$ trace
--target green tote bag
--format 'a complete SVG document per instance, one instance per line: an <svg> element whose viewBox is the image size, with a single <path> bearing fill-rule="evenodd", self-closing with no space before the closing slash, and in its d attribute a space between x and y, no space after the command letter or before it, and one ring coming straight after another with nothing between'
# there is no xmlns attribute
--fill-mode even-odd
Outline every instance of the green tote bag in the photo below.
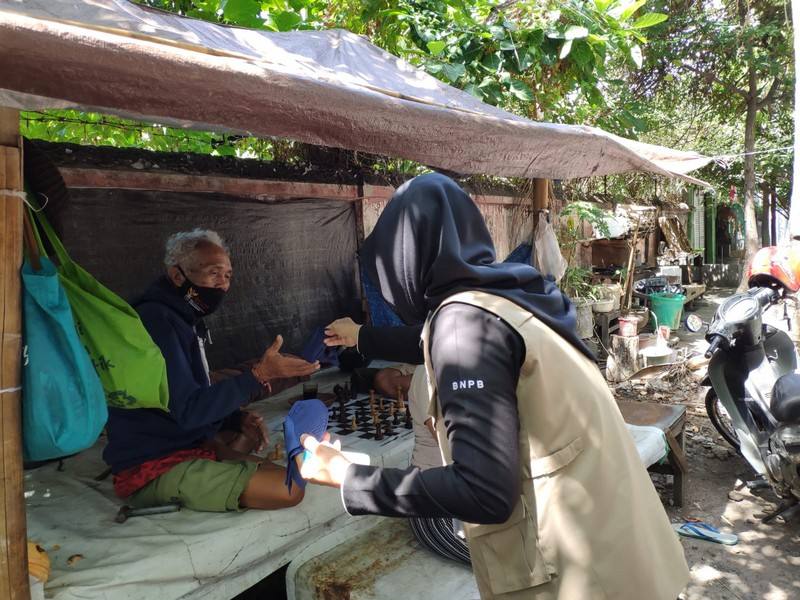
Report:
<svg viewBox="0 0 800 600"><path fill-rule="evenodd" d="M107 404L112 407L129 409L140 408L157 408L168 410L169 395L165 362L160 350L149 335L135 310L119 296L104 286L70 258L65 248L42 213L33 213L39 226L52 247L59 264L58 274L72 310L77 330L104 388ZM46 254L36 230L41 253Z"/></svg>

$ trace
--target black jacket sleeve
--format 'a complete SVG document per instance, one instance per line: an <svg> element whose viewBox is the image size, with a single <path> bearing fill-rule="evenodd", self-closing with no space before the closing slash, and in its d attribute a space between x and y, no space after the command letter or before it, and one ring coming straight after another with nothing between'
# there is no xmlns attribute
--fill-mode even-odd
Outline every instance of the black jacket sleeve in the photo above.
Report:
<svg viewBox="0 0 800 600"><path fill-rule="evenodd" d="M171 322L157 309L152 309L145 304L140 307L139 312L143 323L155 343L159 346L166 363L169 391L169 415L181 428L189 430L223 420L249 401L252 394L260 390L260 382L248 371L238 376L227 379L209 386L201 386L194 378L189 359Z"/></svg>
<svg viewBox="0 0 800 600"><path fill-rule="evenodd" d="M422 326L377 327L369 325L363 325L359 331L357 349L365 358L372 359L401 362L416 365L423 364L424 360L420 337L422 330Z"/></svg>
<svg viewBox="0 0 800 600"><path fill-rule="evenodd" d="M495 315L474 306L454 303L441 309L432 322L431 339L431 356L444 423L452 453L452 465L421 471L417 468L388 469L359 465L349 466L342 490L343 503L350 514L378 514L387 516L454 517L473 523L499 523L507 520L516 503L519 493L518 418L516 388L525 350L523 341L515 331Z"/></svg>

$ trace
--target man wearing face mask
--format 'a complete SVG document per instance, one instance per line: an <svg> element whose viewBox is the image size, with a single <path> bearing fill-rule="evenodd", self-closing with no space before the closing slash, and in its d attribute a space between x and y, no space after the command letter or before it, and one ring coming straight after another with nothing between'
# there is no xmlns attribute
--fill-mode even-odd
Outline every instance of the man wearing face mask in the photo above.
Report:
<svg viewBox="0 0 800 600"><path fill-rule="evenodd" d="M228 253L219 235L212 231L198 230L173 234L167 241L165 258L166 274L154 283L134 305L145 327L163 354L167 368L170 395L169 410L109 408L108 433L109 442L103 458L113 468L115 492L135 507L158 505L177 501L187 508L206 511L225 511L243 508L276 509L295 505L302 500L303 492L297 485L290 492L284 484L285 469L250 453L263 449L268 440L261 417L239 409L268 386L273 379L308 375L319 369L319 364L279 354L282 339L279 335L250 372L211 384L204 348L209 335L202 319L217 309L231 285L232 268Z"/></svg>

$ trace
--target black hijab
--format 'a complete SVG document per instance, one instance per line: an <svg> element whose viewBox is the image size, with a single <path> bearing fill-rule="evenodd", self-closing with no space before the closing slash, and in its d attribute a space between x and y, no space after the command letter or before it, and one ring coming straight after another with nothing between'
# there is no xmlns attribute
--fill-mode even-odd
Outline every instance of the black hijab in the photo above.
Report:
<svg viewBox="0 0 800 600"><path fill-rule="evenodd" d="M461 291L482 291L506 298L530 312L591 359L595 358L576 334L576 312L571 302L557 287L554 282L544 277L532 266L516 263L497 263L493 243L481 213L469 196L453 180L443 175L434 173L416 177L398 188L363 245L361 255L362 263L373 283L379 287L383 297L407 325L418 325L447 298Z"/></svg>

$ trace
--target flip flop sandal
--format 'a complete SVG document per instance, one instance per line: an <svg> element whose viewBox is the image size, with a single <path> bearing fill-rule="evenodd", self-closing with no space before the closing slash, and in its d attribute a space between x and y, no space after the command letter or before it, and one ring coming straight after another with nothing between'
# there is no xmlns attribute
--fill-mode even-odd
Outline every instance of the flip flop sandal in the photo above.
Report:
<svg viewBox="0 0 800 600"><path fill-rule="evenodd" d="M317 399L296 401L293 405L283 423L284 442L287 453L287 471L285 483L290 492L294 482L304 490L306 482L300 474L294 457L305 451L300 441L300 436L304 433L311 435L321 442L327 429L328 417L328 409L324 403Z"/></svg>
<svg viewBox="0 0 800 600"><path fill-rule="evenodd" d="M714 527L703 522L697 521L692 522L686 522L681 524L673 523L673 527L678 534L684 536L727 545L734 545L738 543L738 537L734 534L729 534L723 533Z"/></svg>

